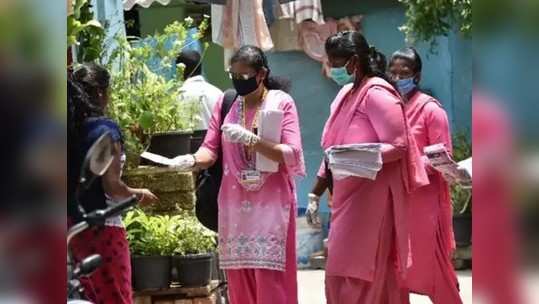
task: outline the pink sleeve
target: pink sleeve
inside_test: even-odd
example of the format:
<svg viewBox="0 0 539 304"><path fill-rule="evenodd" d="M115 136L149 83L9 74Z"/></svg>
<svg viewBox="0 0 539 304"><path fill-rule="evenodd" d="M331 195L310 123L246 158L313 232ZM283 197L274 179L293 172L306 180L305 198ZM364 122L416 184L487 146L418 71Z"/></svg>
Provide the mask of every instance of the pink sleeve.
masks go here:
<svg viewBox="0 0 539 304"><path fill-rule="evenodd" d="M367 94L365 108L370 121L381 143L390 144L383 148L383 161L386 162L396 161L403 157L407 147L406 123L403 110L400 99L383 88L373 87Z"/></svg>
<svg viewBox="0 0 539 304"><path fill-rule="evenodd" d="M452 142L450 132L449 124L447 115L444 109L434 102L430 102L425 105L423 110L425 114L425 120L424 118L425 127L427 131L428 140L429 144L444 143L450 154L452 151Z"/></svg>
<svg viewBox="0 0 539 304"><path fill-rule="evenodd" d="M223 99L223 95L221 95L214 108L212 116L208 126L208 129L203 143L200 147L204 148L212 154L213 158L217 158L218 153L221 145L221 129L220 131L221 123L221 111Z"/></svg>
<svg viewBox="0 0 539 304"><path fill-rule="evenodd" d="M408 128L403 106L399 98L388 91L384 89L374 87L368 94L367 99L366 110L374 129L382 143L388 144L389 149L383 151L382 157L384 162L389 162L399 160L402 165L402 178L406 189L409 193L429 183L428 177L423 163L420 158L420 153L415 141Z"/></svg>
<svg viewBox="0 0 539 304"><path fill-rule="evenodd" d="M296 107L293 100L291 98L281 103L281 107L284 113L281 135L281 142L283 149L283 157L286 168L290 175L295 176L305 176L305 169L299 123L299 119Z"/></svg>

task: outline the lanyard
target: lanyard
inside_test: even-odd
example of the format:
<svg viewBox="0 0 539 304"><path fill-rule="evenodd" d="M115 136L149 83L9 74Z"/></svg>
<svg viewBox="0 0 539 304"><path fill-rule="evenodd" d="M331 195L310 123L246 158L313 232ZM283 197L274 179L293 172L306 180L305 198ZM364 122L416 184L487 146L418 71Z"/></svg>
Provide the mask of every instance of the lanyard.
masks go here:
<svg viewBox="0 0 539 304"><path fill-rule="evenodd" d="M240 107L239 112L241 126L250 131L254 133L255 130L258 126L261 107L264 102L268 92L268 90L264 88L264 91L260 102L257 106L254 117L252 123L250 127L247 126L247 108L245 104L245 98L242 97L240 100ZM244 145L241 146L244 152L244 155L248 163L252 163L253 157L253 149L249 147L246 150ZM250 165L253 166L253 164Z"/></svg>

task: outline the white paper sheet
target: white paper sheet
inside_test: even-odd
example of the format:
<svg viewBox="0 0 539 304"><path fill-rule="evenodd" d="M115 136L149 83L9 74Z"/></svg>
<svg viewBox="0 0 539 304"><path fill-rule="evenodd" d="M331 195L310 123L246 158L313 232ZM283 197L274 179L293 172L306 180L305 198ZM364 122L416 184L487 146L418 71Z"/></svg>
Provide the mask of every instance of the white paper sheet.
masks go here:
<svg viewBox="0 0 539 304"><path fill-rule="evenodd" d="M149 152L143 152L140 156L155 163L164 165L169 166L174 166L175 163L174 160L160 155Z"/></svg>
<svg viewBox="0 0 539 304"><path fill-rule="evenodd" d="M266 109L260 112L260 117L258 129L258 134L262 139L276 143L281 143L281 129L282 121L285 113L281 110ZM256 158L256 167L258 171L265 172L271 172L273 173L278 171L279 166L278 162L273 161L259 153L257 153Z"/></svg>

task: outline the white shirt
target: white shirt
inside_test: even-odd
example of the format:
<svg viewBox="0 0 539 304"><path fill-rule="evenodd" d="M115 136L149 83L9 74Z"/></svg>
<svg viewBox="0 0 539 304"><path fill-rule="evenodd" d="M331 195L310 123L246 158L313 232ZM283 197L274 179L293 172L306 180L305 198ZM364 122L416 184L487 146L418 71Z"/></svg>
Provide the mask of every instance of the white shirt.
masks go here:
<svg viewBox="0 0 539 304"><path fill-rule="evenodd" d="M200 111L200 119L195 127L195 130L207 130L211 119L214 107L223 93L220 89L207 82L203 76L199 75L186 79L179 91L179 103L183 100L199 100L201 104Z"/></svg>

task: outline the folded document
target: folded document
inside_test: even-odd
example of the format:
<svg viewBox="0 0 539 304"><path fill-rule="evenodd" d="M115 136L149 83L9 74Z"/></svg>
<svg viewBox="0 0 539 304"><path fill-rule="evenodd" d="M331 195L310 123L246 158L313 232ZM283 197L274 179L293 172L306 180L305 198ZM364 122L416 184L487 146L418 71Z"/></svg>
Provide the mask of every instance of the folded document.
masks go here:
<svg viewBox="0 0 539 304"><path fill-rule="evenodd" d="M449 154L444 144L439 144L431 145L424 148L424 152L429 160L432 167L436 170L444 174L451 176L462 186L471 187L472 177L472 165L471 158L462 161L458 163L453 160Z"/></svg>
<svg viewBox="0 0 539 304"><path fill-rule="evenodd" d="M281 129L282 121L285 113L281 110L266 109L261 111L260 114L258 133L261 138L268 141L276 143L281 143ZM278 162L273 161L266 157L260 153L257 153L256 158L256 167L258 171L265 172L277 172L279 167Z"/></svg>

